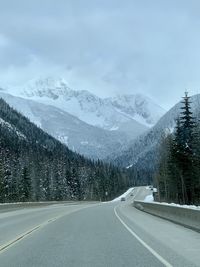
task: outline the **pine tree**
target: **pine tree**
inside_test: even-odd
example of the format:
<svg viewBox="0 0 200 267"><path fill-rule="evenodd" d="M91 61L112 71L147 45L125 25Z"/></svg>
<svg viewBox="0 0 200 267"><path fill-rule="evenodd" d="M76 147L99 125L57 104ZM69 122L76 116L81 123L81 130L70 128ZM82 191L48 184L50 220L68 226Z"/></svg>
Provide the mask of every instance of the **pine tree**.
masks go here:
<svg viewBox="0 0 200 267"><path fill-rule="evenodd" d="M19 197L20 201L26 202L24 201L30 201L31 197L31 181L28 169L25 165L25 167L23 167L22 172L19 183L18 188L19 186Z"/></svg>
<svg viewBox="0 0 200 267"><path fill-rule="evenodd" d="M42 189L44 197L45 202L46 200L50 201L51 199L50 181L50 175L49 168L47 168L47 162L44 169L44 177L42 181Z"/></svg>
<svg viewBox="0 0 200 267"><path fill-rule="evenodd" d="M157 170L155 174L155 182L158 188L158 200L161 201L170 201L170 185L169 172L171 165L173 162L171 159L170 150L171 152L172 140L172 136L170 135L166 136L168 137L164 136L162 138L159 151L159 162Z"/></svg>
<svg viewBox="0 0 200 267"><path fill-rule="evenodd" d="M194 197L193 196L194 201L194 204L199 205L200 203L200 123L198 122L197 121L197 126L195 129L194 133L193 148L193 181L194 189L193 187L194 193L193 191Z"/></svg>
<svg viewBox="0 0 200 267"><path fill-rule="evenodd" d="M68 183L71 196L71 198L77 200L81 200L82 198L81 186L80 181L78 177L78 166L75 167L77 168L72 168L71 173L71 175L69 179L68 178Z"/></svg>
<svg viewBox="0 0 200 267"><path fill-rule="evenodd" d="M4 199L3 194L4 193L3 186L3 173L2 164L0 160L0 203L3 202Z"/></svg>
<svg viewBox="0 0 200 267"><path fill-rule="evenodd" d="M173 142L171 143L170 158L170 162L169 171L170 177L171 191L170 189L171 200L176 202L180 204L185 204L187 196L186 191L185 182L183 174L183 166L182 166L184 159L185 152L184 151L185 147L185 143L183 138L184 126L181 125L180 119L177 119L177 123Z"/></svg>
<svg viewBox="0 0 200 267"><path fill-rule="evenodd" d="M26 118L14 110L0 98L0 116L10 127L0 123L0 202L10 201L27 201L31 200L35 201L46 200L82 199L95 200L105 199L105 192L108 192L107 198L114 197L127 188L128 182L127 173L119 171L116 167L110 168L109 165L100 161L94 162L78 154L71 151L65 146L57 140L47 134L33 124Z"/></svg>
<svg viewBox="0 0 200 267"><path fill-rule="evenodd" d="M188 93L186 92L182 102L183 104L182 111L180 117L180 122L179 131L177 131L176 136L176 137L178 141L177 151L178 159L178 164L180 171L180 175L182 187L182 191L184 192L184 196L183 201L186 204L193 204L194 185L193 180L193 170L192 172L193 164L193 148L194 134L195 122L193 116L192 117L191 106L190 97L188 97Z"/></svg>
<svg viewBox="0 0 200 267"><path fill-rule="evenodd" d="M166 141L161 145L162 149L160 153L161 157L160 159L159 166L156 177L161 200L170 201L182 204L186 204L190 205L200 202L200 183L199 179L200 169L199 162L200 164L200 150L198 149L198 145L200 145L200 132L198 133L196 125L191 109L191 105L190 98L186 92L184 98L183 98L181 110L180 117L177 121L175 131L171 138L167 137ZM197 146L197 141L199 143Z"/></svg>

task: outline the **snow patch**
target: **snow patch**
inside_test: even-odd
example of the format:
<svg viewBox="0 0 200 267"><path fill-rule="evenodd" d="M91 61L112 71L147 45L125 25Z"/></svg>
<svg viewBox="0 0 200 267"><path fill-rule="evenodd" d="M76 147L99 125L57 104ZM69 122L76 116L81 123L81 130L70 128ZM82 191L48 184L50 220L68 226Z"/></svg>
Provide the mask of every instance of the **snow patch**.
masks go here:
<svg viewBox="0 0 200 267"><path fill-rule="evenodd" d="M123 194L111 201L113 202L120 201L123 196L125 198L133 191L134 187L130 188Z"/></svg>
<svg viewBox="0 0 200 267"><path fill-rule="evenodd" d="M110 131L115 131L119 129L119 127L117 126L112 126L114 127L110 128Z"/></svg>
<svg viewBox="0 0 200 267"><path fill-rule="evenodd" d="M16 129L17 128L13 126L9 123L5 121L1 118L0 119L0 124L5 127L10 131L11 131L15 132L18 136L18 137L22 139L26 139L26 136Z"/></svg>
<svg viewBox="0 0 200 267"><path fill-rule="evenodd" d="M132 167L134 165L132 164L126 167L126 169L128 169Z"/></svg>
<svg viewBox="0 0 200 267"><path fill-rule="evenodd" d="M63 143L67 145L68 145L69 137L67 136L61 136L57 135L57 139Z"/></svg>
<svg viewBox="0 0 200 267"><path fill-rule="evenodd" d="M144 202L154 202L154 199L152 193L151 195L147 195L144 200Z"/></svg>
<svg viewBox="0 0 200 267"><path fill-rule="evenodd" d="M182 205L173 203L159 202L154 202L156 203L169 206L173 206L183 208L192 209L199 210L200 212L200 206L190 205Z"/></svg>
<svg viewBox="0 0 200 267"><path fill-rule="evenodd" d="M87 141L81 141L81 145L88 145L90 143Z"/></svg>

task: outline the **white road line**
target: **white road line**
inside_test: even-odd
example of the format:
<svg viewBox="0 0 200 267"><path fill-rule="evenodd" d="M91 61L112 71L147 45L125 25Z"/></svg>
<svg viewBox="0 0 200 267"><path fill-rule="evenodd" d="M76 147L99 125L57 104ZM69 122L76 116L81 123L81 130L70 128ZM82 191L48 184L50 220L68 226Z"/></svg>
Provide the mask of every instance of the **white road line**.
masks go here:
<svg viewBox="0 0 200 267"><path fill-rule="evenodd" d="M145 242L131 229L130 228L125 222L121 219L116 210L117 207L115 207L114 210L114 212L116 216L118 219L122 224L131 234L133 236L150 252L152 254L163 264L165 265L163 266L170 267L174 267L168 262L153 249Z"/></svg>

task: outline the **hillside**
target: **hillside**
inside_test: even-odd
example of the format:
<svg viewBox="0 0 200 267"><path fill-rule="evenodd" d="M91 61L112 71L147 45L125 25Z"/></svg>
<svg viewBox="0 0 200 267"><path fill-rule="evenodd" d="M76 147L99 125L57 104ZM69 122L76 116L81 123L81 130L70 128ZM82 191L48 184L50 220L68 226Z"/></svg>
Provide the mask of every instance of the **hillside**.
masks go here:
<svg viewBox="0 0 200 267"><path fill-rule="evenodd" d="M156 125L149 130L144 134L137 138L126 151L123 152L120 156L116 155L114 160L115 164L125 167L137 167L137 169L141 171L141 170L150 175L155 168L157 159L157 155L159 146L162 136L164 137L168 132L172 132L174 129L176 120L179 116L181 109L182 104L179 102L172 108L158 121ZM200 95L195 95L191 97L191 106L194 116L199 120L200 114Z"/></svg>
<svg viewBox="0 0 200 267"><path fill-rule="evenodd" d="M124 133L120 133L117 131L110 131L95 127L84 122L80 120L76 117L60 109L50 105L46 105L32 100L14 96L4 93L0 92L0 96L10 105L16 109L16 110L25 115L34 123L42 129L66 145L72 150L85 156L89 158L96 159L103 159L107 157L112 153L116 153L121 150L131 139Z"/></svg>
<svg viewBox="0 0 200 267"><path fill-rule="evenodd" d="M0 202L50 200L83 199L97 199L95 200L105 199L105 192L107 192L107 199L111 198L129 185L128 178L117 169L109 165L105 165L99 161L95 163L86 159L78 154L73 152L60 142L49 135L32 123L25 117L13 109L2 99L0 99Z"/></svg>
<svg viewBox="0 0 200 267"><path fill-rule="evenodd" d="M41 103L54 106L78 118L87 124L111 131L120 131L124 132L133 139L137 136L156 123L158 120L165 112L161 107L145 96L136 94L130 95L123 95L112 98L101 98L93 94L86 90L76 90L69 88L66 81L60 78L48 77L36 79L28 82L22 86L14 88L7 89L7 92L13 95L22 97L27 99L31 99Z"/></svg>

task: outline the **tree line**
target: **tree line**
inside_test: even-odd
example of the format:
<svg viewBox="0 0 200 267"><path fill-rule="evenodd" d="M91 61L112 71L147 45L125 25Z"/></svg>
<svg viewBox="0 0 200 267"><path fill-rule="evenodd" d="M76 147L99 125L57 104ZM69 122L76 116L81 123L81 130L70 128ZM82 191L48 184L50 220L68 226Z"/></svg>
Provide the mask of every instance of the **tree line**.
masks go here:
<svg viewBox="0 0 200 267"><path fill-rule="evenodd" d="M0 99L0 202L14 202L58 200L98 200L102 201L112 199L132 185L131 176L124 170L102 162L89 160L78 154L69 150L66 146L43 131L22 115L9 106L4 100Z"/></svg>
<svg viewBox="0 0 200 267"><path fill-rule="evenodd" d="M177 118L176 123L175 131L167 134L163 136L159 152L159 162L157 170L155 174L155 183L158 188L158 200L161 201L172 202L180 204L195 205L200 204L200 123L193 115L191 108L191 100L186 92L183 100L179 118Z"/></svg>

